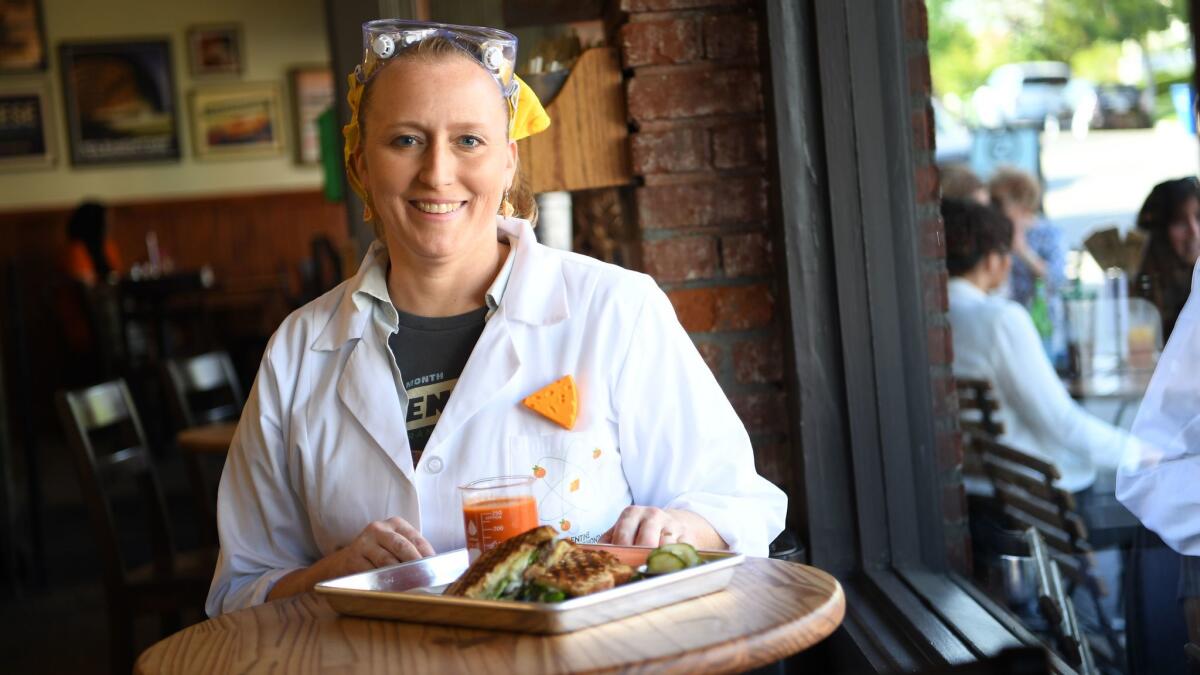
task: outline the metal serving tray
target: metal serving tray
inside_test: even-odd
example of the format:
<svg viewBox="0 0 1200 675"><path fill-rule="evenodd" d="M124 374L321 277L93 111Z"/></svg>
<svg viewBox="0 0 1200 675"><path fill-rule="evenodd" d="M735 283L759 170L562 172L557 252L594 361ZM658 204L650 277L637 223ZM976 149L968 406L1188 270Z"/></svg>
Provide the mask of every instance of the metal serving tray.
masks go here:
<svg viewBox="0 0 1200 675"><path fill-rule="evenodd" d="M460 576L469 566L466 549L459 549L445 554L318 583L314 590L325 597L335 611L348 615L406 621L544 634L565 633L635 615L650 610L722 590L729 584L737 566L744 561L745 555L727 552L699 551L703 565L630 583L608 590L558 603L542 603L502 600L475 600L441 595L444 588ZM652 548L586 544L581 547L608 551L627 564L637 567L643 564Z"/></svg>

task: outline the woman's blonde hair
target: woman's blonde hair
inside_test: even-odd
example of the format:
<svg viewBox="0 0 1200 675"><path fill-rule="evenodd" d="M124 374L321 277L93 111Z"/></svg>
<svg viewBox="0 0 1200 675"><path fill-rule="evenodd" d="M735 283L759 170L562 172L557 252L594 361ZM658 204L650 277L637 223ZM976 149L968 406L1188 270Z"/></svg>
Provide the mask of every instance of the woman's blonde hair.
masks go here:
<svg viewBox="0 0 1200 675"><path fill-rule="evenodd" d="M533 193L523 175L518 157L512 184L506 196L513 209L513 216L527 220L536 226L537 216L537 207ZM449 40L443 37L435 36L422 41L412 48L397 55L393 60L408 58L422 58L433 61L455 56L470 58ZM365 84L358 110L358 123L360 130L360 138L365 138L365 119L375 77ZM371 221L376 237L382 239L384 234L377 215ZM507 116L509 107L498 91L497 104L504 107Z"/></svg>
<svg viewBox="0 0 1200 675"><path fill-rule="evenodd" d="M1040 209L1041 203L1041 189L1035 177L1024 171L1010 167L1003 167L998 170L989 181L988 188L993 203L1000 207L1015 206L1036 214Z"/></svg>

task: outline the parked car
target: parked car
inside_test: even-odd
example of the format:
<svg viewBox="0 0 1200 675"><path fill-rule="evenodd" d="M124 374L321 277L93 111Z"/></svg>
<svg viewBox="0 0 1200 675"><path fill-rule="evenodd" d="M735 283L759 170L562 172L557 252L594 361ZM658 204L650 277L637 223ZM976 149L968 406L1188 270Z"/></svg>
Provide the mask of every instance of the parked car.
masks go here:
<svg viewBox="0 0 1200 675"><path fill-rule="evenodd" d="M973 140L972 134L969 128L952 113L945 108L941 101L935 98L932 103L935 125L935 161L940 165L969 162Z"/></svg>
<svg viewBox="0 0 1200 675"><path fill-rule="evenodd" d="M986 84L978 89L972 97L972 103L981 125L987 127L1023 125L1043 125L1052 121L1062 126L1069 126L1075 112L1065 94L1071 77L1070 65L1062 62L1043 61L1010 63L997 67L990 75Z"/></svg>
<svg viewBox="0 0 1200 675"><path fill-rule="evenodd" d="M1107 84L1097 86L1098 110L1095 128L1112 129L1145 128L1153 127L1152 97L1145 94L1143 89L1133 85Z"/></svg>

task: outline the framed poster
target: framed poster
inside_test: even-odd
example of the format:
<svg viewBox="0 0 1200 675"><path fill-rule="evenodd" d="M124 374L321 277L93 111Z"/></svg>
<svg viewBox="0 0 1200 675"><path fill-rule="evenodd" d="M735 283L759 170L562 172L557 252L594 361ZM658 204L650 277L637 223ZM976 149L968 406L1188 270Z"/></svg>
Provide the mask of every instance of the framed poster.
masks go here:
<svg viewBox="0 0 1200 675"><path fill-rule="evenodd" d="M76 165L171 160L180 157L174 87L168 40L163 39L98 43L63 43L60 47L60 62L63 78L64 106L70 144L71 162Z"/></svg>
<svg viewBox="0 0 1200 675"><path fill-rule="evenodd" d="M207 159L261 157L279 154L283 147L280 95L279 88L272 83L199 88L193 91L191 97L191 113L195 151L198 158Z"/></svg>
<svg viewBox="0 0 1200 675"><path fill-rule="evenodd" d="M0 74L9 74L45 70L47 57L39 0L0 0Z"/></svg>
<svg viewBox="0 0 1200 675"><path fill-rule="evenodd" d="M188 50L191 73L198 76L220 74L239 74L243 68L241 29L237 24L192 26L188 30Z"/></svg>
<svg viewBox="0 0 1200 675"><path fill-rule="evenodd" d="M317 120L318 116L334 104L335 92L332 70L325 66L295 68L291 72L291 81L293 116L295 131L295 152L297 164L317 164L320 159L320 142Z"/></svg>
<svg viewBox="0 0 1200 675"><path fill-rule="evenodd" d="M50 125L49 98L46 86L38 84L0 86L0 169L49 167L53 161L53 130Z"/></svg>

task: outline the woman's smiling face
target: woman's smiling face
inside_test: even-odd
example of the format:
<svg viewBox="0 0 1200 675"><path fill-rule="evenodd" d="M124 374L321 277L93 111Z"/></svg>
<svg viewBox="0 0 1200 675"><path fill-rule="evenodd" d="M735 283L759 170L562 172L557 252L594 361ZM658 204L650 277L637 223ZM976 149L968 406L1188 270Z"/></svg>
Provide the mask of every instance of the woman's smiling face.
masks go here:
<svg viewBox="0 0 1200 675"><path fill-rule="evenodd" d="M374 77L365 110L361 110L364 135L353 161L369 194L375 218L379 219L390 249L398 245L410 255L435 261L453 259L495 244L495 217L506 189L511 186L517 163L516 143L507 139L508 114L494 79L467 56L410 57L391 63Z"/></svg>

